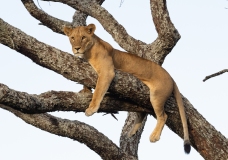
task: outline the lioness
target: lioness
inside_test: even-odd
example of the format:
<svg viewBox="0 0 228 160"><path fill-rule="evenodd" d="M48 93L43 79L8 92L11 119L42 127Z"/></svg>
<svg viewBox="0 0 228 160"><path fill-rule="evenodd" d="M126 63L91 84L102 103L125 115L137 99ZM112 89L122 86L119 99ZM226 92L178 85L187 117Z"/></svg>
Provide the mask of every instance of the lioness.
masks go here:
<svg viewBox="0 0 228 160"><path fill-rule="evenodd" d="M98 78L96 86L91 103L85 112L86 116L90 116L96 112L99 108L101 102L109 86L115 75L114 68L118 70L132 74L139 79L150 88L150 100L154 110L157 118L157 122L156 126L154 130L150 136L150 141L155 142L159 140L163 128L167 118L166 112L165 114L164 109L164 104L171 94L173 92L178 106L183 126L184 134L184 148L186 153L190 153L190 145L187 122L183 104L182 99L180 93L176 84L167 71L160 66L153 62L129 53L120 51L115 49L108 43L104 41L94 34L95 28L96 28L94 24L89 24L91 25L73 28L65 26L63 30L65 34L69 37L70 42L72 46L73 53L78 56L87 60L98 74ZM136 133L142 122L145 115L138 113L137 119L132 129L127 136L131 136Z"/></svg>

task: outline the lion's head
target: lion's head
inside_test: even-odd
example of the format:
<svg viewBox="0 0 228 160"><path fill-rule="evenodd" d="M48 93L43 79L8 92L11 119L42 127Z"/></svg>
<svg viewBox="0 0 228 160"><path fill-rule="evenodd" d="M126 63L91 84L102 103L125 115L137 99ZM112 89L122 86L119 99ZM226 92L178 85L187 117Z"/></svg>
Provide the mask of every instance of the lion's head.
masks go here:
<svg viewBox="0 0 228 160"><path fill-rule="evenodd" d="M96 28L94 24L90 24L87 26L81 26L74 28L69 27L65 26L63 29L64 33L69 37L70 42L72 46L72 50L75 55L75 56L84 57L84 53L88 50L93 46L94 42L92 37Z"/></svg>

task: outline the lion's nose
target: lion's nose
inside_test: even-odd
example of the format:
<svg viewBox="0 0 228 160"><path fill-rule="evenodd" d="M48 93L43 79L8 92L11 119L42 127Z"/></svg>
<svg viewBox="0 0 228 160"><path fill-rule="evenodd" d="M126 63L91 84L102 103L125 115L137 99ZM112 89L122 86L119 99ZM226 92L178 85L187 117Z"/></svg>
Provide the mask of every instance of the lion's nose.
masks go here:
<svg viewBox="0 0 228 160"><path fill-rule="evenodd" d="M75 47L75 51L76 49L77 51L82 47Z"/></svg>

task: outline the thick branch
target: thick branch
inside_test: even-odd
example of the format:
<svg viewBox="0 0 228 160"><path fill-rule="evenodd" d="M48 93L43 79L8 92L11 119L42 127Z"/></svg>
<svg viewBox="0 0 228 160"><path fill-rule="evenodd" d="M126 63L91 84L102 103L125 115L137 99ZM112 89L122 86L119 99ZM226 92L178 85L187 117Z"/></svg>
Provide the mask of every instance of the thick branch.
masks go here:
<svg viewBox="0 0 228 160"><path fill-rule="evenodd" d="M80 59L76 58L72 55L57 49L44 43L40 42L36 39L26 34L20 30L8 24L1 19L0 20L0 43L1 43L22 54L26 56L32 60L39 65L54 71L62 75L68 79L82 83L87 86L94 87L95 85L97 75L95 73L88 63Z"/></svg>
<svg viewBox="0 0 228 160"><path fill-rule="evenodd" d="M152 54L146 54L146 58L148 59L152 59L159 64L162 64L164 61L165 57L169 54L180 38L180 35L170 19L168 10L166 5L166 1L164 0L150 0L150 4L152 17L155 25L156 30L158 34L158 35L157 39L153 42L147 51L148 52L152 52Z"/></svg>
<svg viewBox="0 0 228 160"><path fill-rule="evenodd" d="M7 87L6 85L0 83L0 103L8 106L12 108L23 112L32 114L37 113L41 113L57 111L67 111L84 112L87 107L88 107L90 102L92 98L92 93L74 93L76 92L52 91L46 92L39 95L34 95L36 94L31 95L25 92L16 91ZM144 112L151 113L153 112L152 108L150 109L146 109L139 106L132 102L125 99L117 99L117 97L113 95L107 94L104 98L102 102L100 107L99 112L114 113L121 111Z"/></svg>
<svg viewBox="0 0 228 160"><path fill-rule="evenodd" d="M170 38L167 42L171 43L174 42L178 41L180 39L180 35L175 27L171 21L167 7L166 0L150 0L151 10L152 15L153 19L156 29L157 32L159 37L164 38L170 37L171 39Z"/></svg>
<svg viewBox="0 0 228 160"><path fill-rule="evenodd" d="M71 23L73 27L82 26L86 26L86 20L88 16L89 15L82 13L84 12L76 11L75 12L73 16L73 20L72 23Z"/></svg>
<svg viewBox="0 0 228 160"><path fill-rule="evenodd" d="M32 125L36 127L49 132L53 134L59 135L64 137L68 137L74 140L76 140L86 145L91 149L100 155L102 159L106 160L125 159L130 159L134 160L137 159L120 151L119 147L118 147L109 139L93 127L81 122L75 120L73 121L56 117L49 114L26 114L14 109L5 105L0 104L0 108L2 108L11 112L23 120L27 123Z"/></svg>
<svg viewBox="0 0 228 160"><path fill-rule="evenodd" d="M123 128L122 131L120 139L120 146L121 150L125 152L135 156L136 157L138 157L138 147L141 137L145 124L146 120L147 120L147 116L146 115L141 126L138 130L135 135L130 138L127 137L127 135L131 129L132 125L136 119L136 112L128 112L128 116L126 120Z"/></svg>
<svg viewBox="0 0 228 160"><path fill-rule="evenodd" d="M220 75L226 72L228 72L228 69L223 69L225 70L222 70L218 72L205 77L203 81L204 82L209 79L213 77L219 76Z"/></svg>

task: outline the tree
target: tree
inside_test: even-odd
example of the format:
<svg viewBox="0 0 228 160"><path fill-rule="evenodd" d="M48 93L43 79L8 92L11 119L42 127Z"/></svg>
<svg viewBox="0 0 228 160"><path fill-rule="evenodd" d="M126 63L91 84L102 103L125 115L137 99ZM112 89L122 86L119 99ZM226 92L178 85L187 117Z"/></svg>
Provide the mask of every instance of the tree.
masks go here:
<svg viewBox="0 0 228 160"><path fill-rule="evenodd" d="M134 118L134 112L139 111L154 115L149 103L149 98L146 94L148 91L146 87L134 77L125 73L117 72L117 75L109 89L110 94L105 97L101 107L100 112L115 113L118 111L129 111L129 113L122 131L120 139L120 147L111 142L108 138L99 132L93 127L78 121L64 120L46 113L53 111L68 111L83 112L90 102L91 97L91 93L60 92L54 91L48 92L38 95L32 95L11 89L5 85L1 83L0 94L0 104L1 108L8 110L28 123L51 133L71 138L85 144L92 150L99 154L104 159L119 159L123 158L132 159L138 159L137 151L143 128L132 139L127 139L125 135L129 130ZM116 42L125 50L161 64L176 44L180 37L179 33L170 20L165 1L155 0L151 0L150 5L152 12L153 19L158 35L157 39L151 44L147 44L132 37L127 33L123 26L118 23L107 11L98 4L104 2L84 1L63 1L58 1L66 4L76 9L72 24L75 26L80 25L84 25L87 15L94 17L99 21L108 33L112 35ZM51 70L62 75L66 78L92 88L95 88L96 75L89 65L85 62L77 59L71 55L58 49L39 41L0 19L0 42L10 48L26 56L39 65ZM228 144L227 139L203 118L193 107L187 99L183 96L189 123L189 127L192 146L206 159L227 159L228 152L227 150ZM55 32L62 34L62 25L71 25L71 23L54 18L37 8L32 0L22 0L24 5L31 15L40 21L42 25L47 26ZM166 105L166 111L169 117L167 125L170 129L181 137L183 134L178 111L174 100L171 96ZM99 143L95 140L99 139Z"/></svg>

